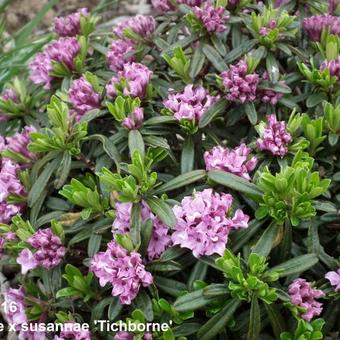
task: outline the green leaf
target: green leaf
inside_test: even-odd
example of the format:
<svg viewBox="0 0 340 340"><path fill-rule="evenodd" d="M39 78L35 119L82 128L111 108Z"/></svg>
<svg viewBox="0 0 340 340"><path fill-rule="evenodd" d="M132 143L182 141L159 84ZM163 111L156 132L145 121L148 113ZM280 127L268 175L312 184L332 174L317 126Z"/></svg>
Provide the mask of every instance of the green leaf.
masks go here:
<svg viewBox="0 0 340 340"><path fill-rule="evenodd" d="M72 157L69 152L65 151L63 154L63 158L62 159L59 167L56 174L57 178L55 184L55 188L58 189L62 187L65 183L68 177L71 167Z"/></svg>
<svg viewBox="0 0 340 340"><path fill-rule="evenodd" d="M88 256L91 257L92 257L99 251L101 243L102 237L102 235L93 233L90 237L89 239L88 246Z"/></svg>
<svg viewBox="0 0 340 340"><path fill-rule="evenodd" d="M258 299L256 295L253 295L251 303L250 316L249 323L249 327L247 336L247 340L256 340L260 338L261 324L261 317Z"/></svg>
<svg viewBox="0 0 340 340"><path fill-rule="evenodd" d="M245 111L247 116L249 120L252 125L256 125L257 123L257 113L255 108L254 103L250 102L245 104Z"/></svg>
<svg viewBox="0 0 340 340"><path fill-rule="evenodd" d="M316 106L322 102L322 101L326 99L324 94L322 93L316 93L309 95L306 101L306 105L308 108L312 108Z"/></svg>
<svg viewBox="0 0 340 340"><path fill-rule="evenodd" d="M222 72L226 70L227 69L227 65L226 64L218 52L212 46L208 45L205 44L203 47L203 52L204 54L207 58L219 72Z"/></svg>
<svg viewBox="0 0 340 340"><path fill-rule="evenodd" d="M240 177L230 173L218 170L212 170L208 172L208 178L212 180L217 183L230 188L236 191L256 196L262 196L263 194L261 190L254 184Z"/></svg>
<svg viewBox="0 0 340 340"><path fill-rule="evenodd" d="M144 257L147 252L147 250L152 234L153 228L153 224L152 220L148 218L143 222L141 230L141 244L139 250L139 251Z"/></svg>
<svg viewBox="0 0 340 340"><path fill-rule="evenodd" d="M158 288L162 290L168 294L175 297L179 297L186 289L186 285L183 283L172 279L159 276L154 276L154 282Z"/></svg>
<svg viewBox="0 0 340 340"><path fill-rule="evenodd" d="M196 49L195 50L191 63L190 68L189 74L192 79L194 79L200 72L204 64L205 60L205 56L202 52L202 48L200 47Z"/></svg>
<svg viewBox="0 0 340 340"><path fill-rule="evenodd" d="M279 71L279 67L277 61L275 57L272 53L268 53L266 60L266 65L267 71L269 75L270 80L274 83L277 83L279 79L280 74Z"/></svg>
<svg viewBox="0 0 340 340"><path fill-rule="evenodd" d="M217 334L225 327L228 322L233 316L234 313L241 303L241 301L237 298L228 301L221 311L216 314L207 322L201 327L197 333L197 339L203 340L216 339Z"/></svg>
<svg viewBox="0 0 340 340"><path fill-rule="evenodd" d="M229 64L240 57L248 52L257 44L257 40L255 39L251 39L253 40L249 40L245 41L239 45L235 48L234 48L226 55L224 59L225 63Z"/></svg>
<svg viewBox="0 0 340 340"><path fill-rule="evenodd" d="M181 172L182 174L187 173L193 170L194 164L194 156L195 154L194 143L191 136L187 136L186 140L184 142L181 157Z"/></svg>
<svg viewBox="0 0 340 340"><path fill-rule="evenodd" d="M176 223L176 218L172 210L168 204L164 201L163 200L156 197L151 197L153 198L147 198L146 201L152 212L157 215L162 222L172 228L175 227Z"/></svg>
<svg viewBox="0 0 340 340"><path fill-rule="evenodd" d="M273 243L279 231L279 226L275 223L273 222L265 231L260 238L254 247L252 251L253 253L266 257L268 256L272 248Z"/></svg>
<svg viewBox="0 0 340 340"><path fill-rule="evenodd" d="M34 204L39 198L41 194L45 189L52 175L57 168L60 164L60 156L59 156L51 162L47 164L47 165L34 183L29 193L27 198L28 206L32 207Z"/></svg>
<svg viewBox="0 0 340 340"><path fill-rule="evenodd" d="M202 128L208 125L220 112L224 111L227 107L227 102L225 99L221 99L215 104L206 111L203 115L199 122L199 127Z"/></svg>
<svg viewBox="0 0 340 340"><path fill-rule="evenodd" d="M204 170L194 170L181 175L180 175L166 183L162 185L153 192L154 194L158 194L163 193L177 189L190 184L198 181L202 179L206 176L206 171Z"/></svg>
<svg viewBox="0 0 340 340"><path fill-rule="evenodd" d="M280 334L286 330L287 328L285 321L277 305L273 304L267 304L265 303L264 305L266 309L268 316L272 326L272 329L277 339L281 338L280 337Z"/></svg>
<svg viewBox="0 0 340 340"><path fill-rule="evenodd" d="M306 254L294 258L278 265L271 268L263 275L267 276L266 275L271 273L276 272L281 276L279 277L283 277L291 275L299 274L309 269L315 265L319 260L317 256L314 254Z"/></svg>
<svg viewBox="0 0 340 340"><path fill-rule="evenodd" d="M141 227L142 223L141 216L141 210L140 203L134 203L132 207L131 216L131 226L130 233L131 239L134 245L137 249L140 245L141 241Z"/></svg>
<svg viewBox="0 0 340 340"><path fill-rule="evenodd" d="M131 130L129 133L128 142L130 153L131 158L132 156L136 150L140 152L140 153L144 158L145 152L145 147L142 135L140 133L138 130Z"/></svg>
<svg viewBox="0 0 340 340"><path fill-rule="evenodd" d="M115 297L111 302L108 309L108 319L111 321L115 320L120 314L123 307L123 305L122 305L117 297Z"/></svg>
<svg viewBox="0 0 340 340"><path fill-rule="evenodd" d="M142 311L147 321L152 321L153 319L153 312L152 303L150 298L147 293L143 290L141 290L137 296L133 301L133 307Z"/></svg>

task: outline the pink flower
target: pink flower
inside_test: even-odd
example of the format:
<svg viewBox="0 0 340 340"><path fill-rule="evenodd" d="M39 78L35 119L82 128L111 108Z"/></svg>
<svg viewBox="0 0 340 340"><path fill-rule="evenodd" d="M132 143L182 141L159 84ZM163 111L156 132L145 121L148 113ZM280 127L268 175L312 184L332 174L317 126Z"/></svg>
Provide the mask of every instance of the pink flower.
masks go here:
<svg viewBox="0 0 340 340"><path fill-rule="evenodd" d="M317 15L303 19L303 26L307 33L310 39L316 41L320 41L321 34L324 29L329 28L331 34L340 35L340 18L336 16L328 15L330 14L325 14L321 15Z"/></svg>
<svg viewBox="0 0 340 340"><path fill-rule="evenodd" d="M128 39L117 39L112 42L111 48L107 54L107 59L109 63L109 66L111 70L116 72L121 71L126 63L135 62L135 41Z"/></svg>
<svg viewBox="0 0 340 340"><path fill-rule="evenodd" d="M23 156L29 161L33 161L37 159L37 155L28 150L28 145L31 141L30 134L37 131L36 127L30 126L25 126L23 130L20 132L15 133L13 136L10 136L5 138L5 145L3 149L1 150L9 150L22 155Z"/></svg>
<svg viewBox="0 0 340 340"><path fill-rule="evenodd" d="M257 73L249 74L247 72L248 66L244 60L240 60L236 65L231 65L229 70L222 72L221 75L223 82L223 84L227 92L226 98L230 101L239 101L242 103L256 100L256 91L259 80L259 77Z"/></svg>
<svg viewBox="0 0 340 340"><path fill-rule="evenodd" d="M124 32L127 28L131 30L135 33L139 35L144 38L150 38L154 31L156 27L156 22L153 16L137 15L134 17L132 17L122 21L118 23L119 24L115 27L113 31L118 38L125 39Z"/></svg>
<svg viewBox="0 0 340 340"><path fill-rule="evenodd" d="M112 296L119 296L120 304L131 304L132 301L137 295L141 286L148 287L153 281L152 274L146 271L139 253L132 251L130 254L113 239L108 245L107 251L95 254L91 262L90 270L99 278L99 282L102 287L109 283L112 285Z"/></svg>
<svg viewBox="0 0 340 340"><path fill-rule="evenodd" d="M337 292L339 292L340 290L340 268L336 271L331 271L327 273L326 272L325 278L329 280L331 285L334 286L334 290Z"/></svg>
<svg viewBox="0 0 340 340"><path fill-rule="evenodd" d="M107 95L113 99L117 94L117 87L119 87L121 82L125 82L128 84L124 85L122 91L124 96L143 97L145 96L147 87L150 81L152 73L147 67L141 64L137 63L129 63L123 65L123 70L118 72L118 77L113 77L110 81L106 86Z"/></svg>
<svg viewBox="0 0 340 340"><path fill-rule="evenodd" d="M22 274L26 274L28 271L33 269L37 267L38 265L38 263L35 257L31 251L27 248L26 248L22 250L16 260L17 263L21 265L21 272Z"/></svg>
<svg viewBox="0 0 340 340"><path fill-rule="evenodd" d="M69 90L69 98L76 115L76 120L80 120L80 119L85 113L89 111L100 107L101 100L100 95L96 92L92 86L86 79L83 75L80 79L74 80L72 85Z"/></svg>
<svg viewBox="0 0 340 340"><path fill-rule="evenodd" d="M336 57L338 58L329 61L325 61L321 64L320 69L323 70L327 68L330 72L330 75L333 76L337 77L337 81L340 82L340 57ZM340 20L339 23L340 25Z"/></svg>
<svg viewBox="0 0 340 340"><path fill-rule="evenodd" d="M28 321L25 311L25 306L24 302L25 298L25 291L23 287L16 289L10 288L4 292L4 302L7 307L4 311L4 315L7 322L15 325L16 330L20 330L20 326L24 323L27 323ZM15 308L10 308L11 306L15 306Z"/></svg>
<svg viewBox="0 0 340 340"><path fill-rule="evenodd" d="M55 18L54 25L54 29L56 33L60 36L65 37L67 36L74 37L80 33L80 20L81 16L87 16L88 12L87 8L83 8L81 9L80 9L76 12L64 17L59 17Z"/></svg>
<svg viewBox="0 0 340 340"><path fill-rule="evenodd" d="M290 284L288 292L289 292L291 302L299 307L304 308L305 312L301 316L304 320L309 321L315 316L321 315L322 309L322 303L316 301L316 299L320 298L326 295L320 290L313 288L311 283L301 278L297 278L299 279L294 280L292 284Z"/></svg>
<svg viewBox="0 0 340 340"><path fill-rule="evenodd" d="M182 247L191 249L195 257L208 256L216 253L222 256L226 247L229 233L232 229L247 228L248 224L249 216L245 215L240 209L237 209L234 216L230 216L233 199L231 195L223 193L213 193L213 189L206 189L201 192L195 192L192 196L188 196L183 199L180 205L176 205L173 210L177 220L175 231L172 235L172 240L174 244Z"/></svg>
<svg viewBox="0 0 340 340"><path fill-rule="evenodd" d="M267 103L269 103L273 105L276 105L279 100L283 97L283 94L270 89L259 89L258 91L258 95L262 102ZM269 76L267 72L264 72L262 79L266 81L269 81ZM283 85L286 83L283 81L281 81L278 83Z"/></svg>
<svg viewBox="0 0 340 340"><path fill-rule="evenodd" d="M267 116L267 126L260 125L260 137L257 141L257 147L261 150L266 150L270 151L273 155L280 156L281 158L285 156L288 151L287 145L292 142L292 138L286 128L286 121L277 121L275 114Z"/></svg>
<svg viewBox="0 0 340 340"><path fill-rule="evenodd" d="M65 37L51 43L47 46L43 52L37 54L34 59L29 65L30 73L29 78L36 84L43 84L45 89L50 89L52 85L51 83L54 77L49 74L53 71L53 62L57 62L63 64L69 71L73 71L75 66L74 63L74 59L77 55L80 49L80 45L75 37Z"/></svg>
<svg viewBox="0 0 340 340"><path fill-rule="evenodd" d="M207 170L220 170L232 173L236 175L244 178L250 180L249 172L253 171L255 168L258 160L254 157L249 157L252 150L245 145L247 144L241 144L240 146L234 149L225 148L221 146L214 146L211 150L204 153L204 159Z"/></svg>
<svg viewBox="0 0 340 340"><path fill-rule="evenodd" d="M166 0L151 0L152 4L153 7L158 10L162 12L166 12L175 10L175 8L171 2L172 1Z"/></svg>
<svg viewBox="0 0 340 340"><path fill-rule="evenodd" d="M186 5L190 7L200 6L203 2L205 0L177 0L178 5L179 4L183 4Z"/></svg>
<svg viewBox="0 0 340 340"><path fill-rule="evenodd" d="M65 340L69 339L80 340L91 340L91 333L87 330L79 330L74 326L75 322L73 321L66 321L63 325L63 331L60 332L60 336L56 336L55 335L54 340Z"/></svg>
<svg viewBox="0 0 340 340"><path fill-rule="evenodd" d="M202 8L198 7L199 6L194 7L193 11L195 15L203 24L207 31L212 32L223 32L228 28L224 25L229 18L229 16L225 14L225 10L223 7L219 7L215 8L210 1L204 3Z"/></svg>
<svg viewBox="0 0 340 340"><path fill-rule="evenodd" d="M149 259L151 260L160 256L171 244L171 240L168 227L163 224L151 211L146 203L143 200L141 208L141 216L143 222L150 218L153 224L153 228L151 238L148 246L147 253ZM118 203L118 201L115 205L116 211L116 218L113 224L113 233L119 233L124 234L129 232L131 227L131 215L132 203Z"/></svg>
<svg viewBox="0 0 340 340"><path fill-rule="evenodd" d="M138 129L142 126L144 118L144 112L143 108L135 108L128 116L128 117L123 120L122 125L124 127L130 130L137 129Z"/></svg>
<svg viewBox="0 0 340 340"><path fill-rule="evenodd" d="M25 196L26 192L24 187L20 181L17 174L20 169L20 167L16 164L10 160L4 159L0 160L0 223L8 223L12 217L23 210L24 206L23 204L16 204L8 203L7 199L9 195L14 194L20 196Z"/></svg>
<svg viewBox="0 0 340 340"><path fill-rule="evenodd" d="M187 85L182 92L174 93L169 93L168 99L163 102L164 106L170 110L174 113L174 117L179 121L183 120L189 120L193 121L197 124L202 117L205 112L219 100L219 96L213 96L209 95L208 91L201 86L194 87L194 85Z"/></svg>
<svg viewBox="0 0 340 340"><path fill-rule="evenodd" d="M3 91L0 96L0 98L1 100L7 102L7 101L11 101L15 103L18 103L19 99L17 95L13 89L9 88L4 90ZM0 111L0 123L5 121L9 118L8 117L6 114L2 114Z"/></svg>
<svg viewBox="0 0 340 340"><path fill-rule="evenodd" d="M65 255L65 249L60 238L53 233L51 228L37 230L26 242L36 250L32 256L32 251L25 249L21 252L17 261L18 263L22 264L22 272L27 272L27 270L35 268L37 266L42 266L43 268L50 269L55 267L61 262ZM24 259L25 254L28 258Z"/></svg>

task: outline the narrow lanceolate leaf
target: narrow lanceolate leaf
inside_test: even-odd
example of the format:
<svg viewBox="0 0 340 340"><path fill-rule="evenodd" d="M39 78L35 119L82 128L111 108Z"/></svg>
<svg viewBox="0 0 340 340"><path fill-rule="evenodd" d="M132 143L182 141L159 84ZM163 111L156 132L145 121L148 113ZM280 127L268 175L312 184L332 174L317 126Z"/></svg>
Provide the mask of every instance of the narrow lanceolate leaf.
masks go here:
<svg viewBox="0 0 340 340"><path fill-rule="evenodd" d="M270 79L273 83L276 83L279 79L279 75L280 75L279 71L279 67L275 57L272 53L270 53L267 55L266 62L267 72L268 72Z"/></svg>
<svg viewBox="0 0 340 340"><path fill-rule="evenodd" d="M257 296L254 295L252 299L250 312L249 327L247 336L247 340L255 340L259 339L261 327L261 317L258 299Z"/></svg>
<svg viewBox="0 0 340 340"><path fill-rule="evenodd" d="M193 170L194 162L194 156L195 152L194 148L194 144L191 136L188 136L185 141L183 145L183 148L181 156L181 173L183 174L189 172Z"/></svg>
<svg viewBox="0 0 340 340"><path fill-rule="evenodd" d="M298 274L302 273L307 270L314 266L318 261L318 257L314 254L305 254L307 255L302 255L294 258L271 268L270 269L267 273L271 273L276 272L282 277ZM266 273L264 274L266 277Z"/></svg>
<svg viewBox="0 0 340 340"><path fill-rule="evenodd" d="M163 200L156 197L151 197L153 198L147 198L146 201L152 212L157 215L162 222L172 228L176 225L176 218L172 210L168 204L164 201Z"/></svg>
<svg viewBox="0 0 340 340"><path fill-rule="evenodd" d="M203 179L206 175L206 171L204 170L194 170L178 176L177 177L162 185L153 192L155 194L165 193L166 192L180 188Z"/></svg>
<svg viewBox="0 0 340 340"><path fill-rule="evenodd" d="M141 154L142 155L144 156L145 152L145 147L142 135L140 133L138 130L131 130L129 133L128 143L131 157L133 155L134 151L138 150Z"/></svg>
<svg viewBox="0 0 340 340"><path fill-rule="evenodd" d="M226 64L218 52L212 46L208 45L204 45L203 48L203 52L204 54L207 58L219 72L222 72L227 69L227 65Z"/></svg>
<svg viewBox="0 0 340 340"><path fill-rule="evenodd" d="M217 183L225 186L237 191L247 194L249 194L257 196L262 196L262 191L254 184L240 177L233 174L218 170L213 170L208 172L208 178L209 178Z"/></svg>
<svg viewBox="0 0 340 340"><path fill-rule="evenodd" d="M252 251L252 252L257 254L263 256L267 257L269 254L272 248L274 241L275 240L277 236L279 231L279 227L276 223L272 223L265 231L260 238L254 247Z"/></svg>
<svg viewBox="0 0 340 340"><path fill-rule="evenodd" d="M221 99L214 105L206 111L202 117L199 122L199 127L202 128L206 126L219 114L224 111L227 107L227 102L225 99Z"/></svg>
<svg viewBox="0 0 340 340"><path fill-rule="evenodd" d="M131 228L130 233L131 239L134 245L138 248L141 243L141 227L142 223L141 216L141 211L140 204L138 203L134 203L132 207L131 216Z"/></svg>
<svg viewBox="0 0 340 340"><path fill-rule="evenodd" d="M225 327L227 323L232 317L234 313L241 303L241 301L237 298L228 301L222 310L216 314L207 322L201 327L197 333L197 339L203 340L216 339L216 335Z"/></svg>
<svg viewBox="0 0 340 340"><path fill-rule="evenodd" d="M256 125L257 121L257 113L255 108L254 103L246 103L245 106L245 111L247 116L249 120L252 125Z"/></svg>
<svg viewBox="0 0 340 340"><path fill-rule="evenodd" d="M58 189L62 187L65 183L71 169L72 156L68 153L70 152L65 151L60 165L57 171L57 178L55 184L55 188Z"/></svg>
<svg viewBox="0 0 340 340"><path fill-rule="evenodd" d="M27 201L29 207L32 207L34 204L39 198L41 193L43 192L47 185L53 173L58 167L60 164L60 157L58 156L55 160L47 164L47 165L34 183L28 195Z"/></svg>
<svg viewBox="0 0 340 340"><path fill-rule="evenodd" d="M265 308L266 308L267 314L272 326L272 329L277 339L281 338L280 337L280 334L286 330L287 328L285 321L280 311L278 306L274 304L264 304Z"/></svg>
<svg viewBox="0 0 340 340"><path fill-rule="evenodd" d="M202 51L202 47L201 49L200 47L196 49L193 55L193 58L191 62L189 74L192 79L194 79L200 72L204 64L205 60L205 56Z"/></svg>

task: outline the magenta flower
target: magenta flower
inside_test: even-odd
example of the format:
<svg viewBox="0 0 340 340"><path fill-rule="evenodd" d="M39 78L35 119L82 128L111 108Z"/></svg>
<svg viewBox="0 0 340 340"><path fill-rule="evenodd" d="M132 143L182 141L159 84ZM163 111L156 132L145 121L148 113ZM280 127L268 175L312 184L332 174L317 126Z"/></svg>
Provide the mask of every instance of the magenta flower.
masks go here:
<svg viewBox="0 0 340 340"><path fill-rule="evenodd" d="M333 286L335 291L338 292L340 291L340 268L336 271L331 271L326 273L325 278L331 282L329 283Z"/></svg>
<svg viewBox="0 0 340 340"><path fill-rule="evenodd" d="M221 75L223 82L223 84L227 92L226 98L230 101L239 101L242 103L256 100L256 91L259 80L259 77L257 73L249 74L247 72L248 67L246 61L242 60L235 65L231 65L229 70L222 72Z"/></svg>
<svg viewBox="0 0 340 340"><path fill-rule="evenodd" d="M26 248L22 250L17 259L17 263L21 264L22 268L22 273L25 274L29 270L36 268L38 266L48 269L56 267L62 260L65 254L65 249L60 238L53 233L51 228L37 230L27 241L28 244L32 246L36 250L33 254L30 250Z"/></svg>
<svg viewBox="0 0 340 340"><path fill-rule="evenodd" d="M16 164L10 160L4 159L0 160L0 223L8 223L12 217L23 210L24 206L23 204L16 204L8 203L7 199L9 195L14 194L20 196L25 196L26 192L24 187L20 181L17 174L20 169L20 167Z"/></svg>
<svg viewBox="0 0 340 340"><path fill-rule="evenodd" d="M43 84L45 89L50 89L52 85L51 84L54 78L50 75L53 70L53 62L57 62L62 64L67 67L68 70L73 71L75 66L74 63L74 59L77 55L80 49L80 45L75 37L65 37L53 42L47 46L43 52L37 54L34 59L29 65L30 73L29 78L36 84Z"/></svg>
<svg viewBox="0 0 340 340"><path fill-rule="evenodd" d="M234 149L231 149L220 146L214 146L211 150L204 153L204 159L207 170L220 170L232 173L236 175L244 178L250 181L250 177L249 173L255 169L257 162L256 157L250 157L251 149L246 146L247 145L243 143Z"/></svg>
<svg viewBox="0 0 340 340"><path fill-rule="evenodd" d="M174 113L174 117L179 121L184 120L189 120L194 122L197 124L202 117L205 112L219 100L219 96L213 96L209 95L208 91L201 86L194 87L194 85L187 85L182 92L174 93L170 93L167 99L163 103L166 108L170 110Z"/></svg>
<svg viewBox="0 0 340 340"><path fill-rule="evenodd" d="M135 61L135 41L128 39L117 39L112 42L111 47L109 51L106 56L111 70L116 72L121 71L126 63L130 63Z"/></svg>
<svg viewBox="0 0 340 340"><path fill-rule="evenodd" d="M150 81L152 73L147 67L139 63L129 63L123 65L123 70L118 72L118 77L113 77L110 81L106 86L107 95L112 98L117 95L117 87L124 86L122 91L124 96L144 97L146 93L147 87Z"/></svg>
<svg viewBox="0 0 340 340"><path fill-rule="evenodd" d="M262 102L265 103L269 103L272 105L276 105L278 102L283 96L283 94L270 89L259 89L258 91L258 95ZM269 81L269 76L267 72L264 72L262 79L266 81ZM281 81L278 83L283 85L286 83L283 81Z"/></svg>
<svg viewBox="0 0 340 340"><path fill-rule="evenodd" d="M321 64L320 69L323 70L327 68L330 72L330 75L333 76L337 77L337 80L339 83L340 79L340 57L336 57L338 58L329 61L325 61ZM340 20L339 23L340 25Z"/></svg>
<svg viewBox="0 0 340 340"><path fill-rule="evenodd" d="M223 7L219 7L215 8L210 1L203 3L202 9L198 6L194 7L193 11L195 15L202 23L208 32L224 32L227 28L225 24L229 17L229 16L225 14L225 10Z"/></svg>
<svg viewBox="0 0 340 340"><path fill-rule="evenodd" d="M10 288L3 293L4 298L4 302L6 306L14 306L17 308L8 308L4 309L4 316L7 322L16 326L16 330L20 330L21 325L28 322L28 319L25 312L25 303L24 301L26 296L24 288L22 286L17 289Z"/></svg>
<svg viewBox="0 0 340 340"><path fill-rule="evenodd" d="M119 22L113 31L116 36L121 39L125 39L124 32L127 28L128 29L139 35L144 38L150 38L154 31L156 27L156 22L153 16L138 15Z"/></svg>
<svg viewBox="0 0 340 340"><path fill-rule="evenodd" d="M205 1L203 0L177 0L178 5L179 4L183 4L191 7L199 6Z"/></svg>
<svg viewBox="0 0 340 340"><path fill-rule="evenodd" d="M301 316L304 320L309 321L315 316L321 315L322 309L322 303L315 300L326 295L320 290L313 288L311 283L301 278L297 278L299 279L294 280L292 284L289 285L289 290L288 290L290 297L291 302L295 305L304 309L305 311Z"/></svg>
<svg viewBox="0 0 340 340"><path fill-rule="evenodd" d="M89 111L100 107L101 99L100 94L97 93L92 86L86 79L83 75L80 79L74 80L72 85L69 90L69 98L76 115L76 120L79 120L85 113Z"/></svg>
<svg viewBox="0 0 340 340"><path fill-rule="evenodd" d="M33 161L37 159L37 155L34 153L28 150L28 145L31 141L30 134L37 131L36 127L30 126L25 126L23 130L20 132L15 133L13 136L10 136L5 138L5 144L3 148L2 149L0 145L0 151L5 150L9 150L17 153L23 156L29 161Z"/></svg>
<svg viewBox="0 0 340 340"><path fill-rule="evenodd" d="M80 33L80 22L81 16L87 16L88 12L87 8L83 8L81 9L80 9L76 12L64 17L59 17L55 18L54 23L54 31L60 36L64 37L68 36L70 37L74 37Z"/></svg>
<svg viewBox="0 0 340 340"><path fill-rule="evenodd" d="M148 287L153 281L152 274L146 271L139 253L133 251L129 253L114 240L109 243L106 251L95 254L91 262L90 270L99 278L99 284L103 287L108 283L112 283L112 296L119 296L120 304L131 304L132 301L137 295L141 286Z"/></svg>
<svg viewBox="0 0 340 340"><path fill-rule="evenodd" d="M334 16L327 14L323 15L318 15L306 18L303 21L303 27L306 31L310 39L316 41L320 41L321 34L324 29L329 28L330 32L335 35L340 35L340 17Z"/></svg>
<svg viewBox="0 0 340 340"><path fill-rule="evenodd" d="M221 193L213 193L213 189L206 189L201 192L195 192L192 196L188 196L183 199L180 205L176 205L173 209L177 222L172 238L173 244L186 248L191 249L195 257L208 256L216 253L222 256L225 250L229 233L232 229L247 228L248 224L249 216L245 215L242 210L237 209L232 217L231 213L231 209L233 198L230 194Z"/></svg>
<svg viewBox="0 0 340 340"><path fill-rule="evenodd" d="M144 112L143 108L136 108L123 120L122 125L122 126L129 130L138 129L142 126L144 118Z"/></svg>
<svg viewBox="0 0 340 340"><path fill-rule="evenodd" d="M162 12L166 12L175 10L175 8L171 2L172 1L166 0L151 0L152 6L156 9Z"/></svg>
<svg viewBox="0 0 340 340"><path fill-rule="evenodd" d="M53 340L65 340L69 339L82 340L91 340L91 335L90 331L86 330L79 330L74 326L75 322L73 321L66 321L63 325L63 329L60 333L60 336L55 336Z"/></svg>
<svg viewBox="0 0 340 340"><path fill-rule="evenodd" d="M171 240L168 227L163 224L151 211L146 203L143 200L141 208L141 212L142 222L150 218L153 224L153 229L150 241L148 247L147 251L147 255L150 260L157 258L170 246ZM116 234L117 233L124 234L129 232L131 227L131 217L132 203L118 203L118 201L115 205L116 211L116 216L115 220L113 224L113 233Z"/></svg>
<svg viewBox="0 0 340 340"><path fill-rule="evenodd" d="M267 125L261 124L259 126L259 131L260 137L257 141L257 147L261 150L265 150L270 151L273 155L277 156L284 157L288 151L287 145L292 142L292 137L287 130L285 121L277 121L275 114L267 116Z"/></svg>

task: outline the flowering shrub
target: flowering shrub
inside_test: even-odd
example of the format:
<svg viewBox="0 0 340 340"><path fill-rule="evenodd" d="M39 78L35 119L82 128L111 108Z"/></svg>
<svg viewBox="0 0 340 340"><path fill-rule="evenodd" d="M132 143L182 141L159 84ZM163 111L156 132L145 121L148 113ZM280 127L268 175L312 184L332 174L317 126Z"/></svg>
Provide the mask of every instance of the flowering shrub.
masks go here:
<svg viewBox="0 0 340 340"><path fill-rule="evenodd" d="M111 339L115 340L134 339L307 339L338 338L340 326L340 184L340 81L340 39L339 22L340 6L337 1L152 0L153 14L124 18L109 29L103 19L85 9L55 20L53 39L32 56L21 75L1 85L0 109L0 248L2 273L8 278L8 286L2 289L2 315L21 339ZM162 324L166 328L146 329L147 323ZM129 326L121 329L113 324Z"/></svg>

